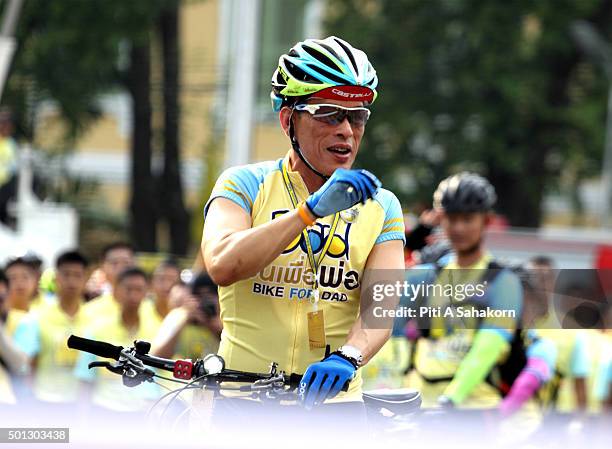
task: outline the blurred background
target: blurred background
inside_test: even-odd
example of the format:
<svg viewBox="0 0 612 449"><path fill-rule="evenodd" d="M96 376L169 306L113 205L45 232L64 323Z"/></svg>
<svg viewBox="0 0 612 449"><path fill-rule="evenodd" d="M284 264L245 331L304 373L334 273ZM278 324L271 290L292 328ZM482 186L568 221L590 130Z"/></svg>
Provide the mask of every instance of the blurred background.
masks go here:
<svg viewBox="0 0 612 449"><path fill-rule="evenodd" d="M2 50L0 132L0 259L34 248L49 266L60 250L76 246L95 259L104 245L117 240L129 241L140 254L168 253L194 260L201 236L203 206L220 171L226 166L281 157L289 146L269 105L270 78L280 55L301 39L335 34L367 52L379 74L380 90L357 163L373 171L401 199L410 228L421 211L429 207L435 185L452 171L474 170L488 177L498 191L498 218L489 242L502 256L521 259L545 251L562 267L612 266L612 250L606 243L612 241L612 97L611 0L514 1L504 4L471 0L69 0L5 0L0 2Z"/></svg>

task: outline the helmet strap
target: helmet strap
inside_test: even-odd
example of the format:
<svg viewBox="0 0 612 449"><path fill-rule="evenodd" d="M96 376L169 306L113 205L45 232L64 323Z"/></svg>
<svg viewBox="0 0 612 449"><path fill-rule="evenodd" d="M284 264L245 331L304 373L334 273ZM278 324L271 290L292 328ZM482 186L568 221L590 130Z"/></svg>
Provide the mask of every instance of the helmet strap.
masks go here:
<svg viewBox="0 0 612 449"><path fill-rule="evenodd" d="M305 165L314 173L326 181L329 177L316 170L312 164L306 159L300 147L294 132L293 121L292 116L293 118L293 107L292 110L291 115L289 119L289 128L288 130L291 143L293 149L298 155Z"/></svg>

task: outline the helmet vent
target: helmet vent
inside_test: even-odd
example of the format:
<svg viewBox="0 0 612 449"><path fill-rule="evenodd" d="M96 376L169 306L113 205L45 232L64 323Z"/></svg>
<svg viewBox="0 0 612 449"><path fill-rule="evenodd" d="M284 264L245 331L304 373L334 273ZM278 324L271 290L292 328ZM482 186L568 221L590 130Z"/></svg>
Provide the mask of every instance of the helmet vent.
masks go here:
<svg viewBox="0 0 612 449"><path fill-rule="evenodd" d="M330 53L336 58L340 60L342 59L334 49L327 44L320 40L316 42L319 44L317 45L319 45Z"/></svg>
<svg viewBox="0 0 612 449"><path fill-rule="evenodd" d="M307 46L304 46L304 50L310 55L317 60L323 64L329 67L337 67L337 64L333 62L330 58L318 51L314 49Z"/></svg>
<svg viewBox="0 0 612 449"><path fill-rule="evenodd" d="M334 39L344 50L346 54L347 54L355 72L358 73L359 71L355 60L353 56L353 52L339 39L335 38L337 39Z"/></svg>
<svg viewBox="0 0 612 449"><path fill-rule="evenodd" d="M339 85L343 85L346 84L346 80L343 79L339 77L320 67L316 67L309 64L308 63L308 67L316 71L322 75L328 78Z"/></svg>

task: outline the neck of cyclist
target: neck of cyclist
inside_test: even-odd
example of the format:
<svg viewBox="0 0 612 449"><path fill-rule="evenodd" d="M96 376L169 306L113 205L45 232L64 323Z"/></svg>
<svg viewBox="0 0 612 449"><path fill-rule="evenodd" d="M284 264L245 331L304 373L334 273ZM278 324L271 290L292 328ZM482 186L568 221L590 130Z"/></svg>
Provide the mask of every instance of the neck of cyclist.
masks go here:
<svg viewBox="0 0 612 449"><path fill-rule="evenodd" d="M297 171L300 175L306 186L309 192L312 193L316 191L327 181L317 174L312 171L301 159L296 152L292 148L290 158L290 166L292 171ZM309 161L311 163L313 162Z"/></svg>
<svg viewBox="0 0 612 449"><path fill-rule="evenodd" d="M475 264L481 259L484 254L484 250L481 238L475 245L469 248L462 250L456 250L457 264L461 267L469 267Z"/></svg>

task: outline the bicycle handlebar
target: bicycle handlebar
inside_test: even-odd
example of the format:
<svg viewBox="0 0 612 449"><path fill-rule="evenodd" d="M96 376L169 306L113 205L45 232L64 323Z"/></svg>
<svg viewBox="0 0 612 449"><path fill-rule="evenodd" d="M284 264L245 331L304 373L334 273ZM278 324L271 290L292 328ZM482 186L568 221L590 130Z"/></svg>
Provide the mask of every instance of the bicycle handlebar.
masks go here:
<svg viewBox="0 0 612 449"><path fill-rule="evenodd" d="M68 338L67 345L69 348L87 352L103 358L110 358L115 360L119 360L121 352L124 348L120 346L116 346L109 343L92 340L72 335Z"/></svg>
<svg viewBox="0 0 612 449"><path fill-rule="evenodd" d="M150 344L142 341L137 341L134 348L125 348L121 346L116 346L109 343L93 340L71 335L68 339L67 344L69 348L87 352L103 358L109 358L118 361L123 360L134 363L139 362L144 365L172 372L175 377L181 379L195 379L206 376L211 380L218 382L236 382L253 383L260 381L275 379L282 375L283 384L294 388L298 387L303 375L299 374L293 374L287 375L276 371L276 363L272 363L270 373L254 373L224 369L220 373L212 374L206 373L201 358L193 361L167 359L149 355ZM348 391L349 381L343 385L342 391Z"/></svg>

